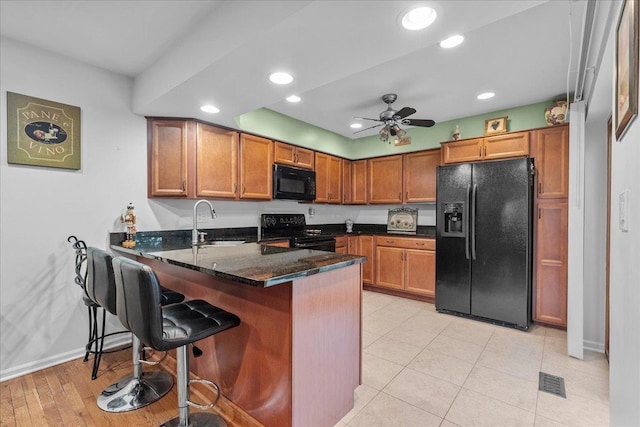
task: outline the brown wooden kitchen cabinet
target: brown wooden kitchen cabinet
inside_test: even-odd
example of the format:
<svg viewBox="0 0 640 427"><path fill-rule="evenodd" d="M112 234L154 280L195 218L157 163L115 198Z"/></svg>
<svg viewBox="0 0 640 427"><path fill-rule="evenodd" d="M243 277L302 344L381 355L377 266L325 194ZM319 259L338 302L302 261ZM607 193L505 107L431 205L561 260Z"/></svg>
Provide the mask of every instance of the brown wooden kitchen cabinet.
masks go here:
<svg viewBox="0 0 640 427"><path fill-rule="evenodd" d="M356 161L351 161L351 204L366 204L368 199L367 198L367 160L358 160Z"/></svg>
<svg viewBox="0 0 640 427"><path fill-rule="evenodd" d="M189 164L195 160L191 147L191 142L194 138L195 130L195 123L182 120L162 120L148 119L147 123L148 137L148 197L173 197L186 198L195 193L194 183L195 177L189 172L194 168Z"/></svg>
<svg viewBox="0 0 640 427"><path fill-rule="evenodd" d="M482 160L492 160L515 157L528 156L530 151L529 131L523 132L512 132L484 138L483 145L483 153Z"/></svg>
<svg viewBox="0 0 640 427"><path fill-rule="evenodd" d="M403 202L403 159L402 155L390 156L368 159L368 202L372 204L398 204Z"/></svg>
<svg viewBox="0 0 640 427"><path fill-rule="evenodd" d="M399 291L398 295L427 297L431 299L435 297L435 239L430 239L376 236L376 275L375 285L381 287Z"/></svg>
<svg viewBox="0 0 640 427"><path fill-rule="evenodd" d="M342 159L334 156L316 152L315 155L316 182L316 202L321 203L325 203L340 204L342 200Z"/></svg>
<svg viewBox="0 0 640 427"><path fill-rule="evenodd" d="M307 169L314 169L314 159L315 161L314 151L309 149L303 148L277 141L274 141L274 162Z"/></svg>
<svg viewBox="0 0 640 427"><path fill-rule="evenodd" d="M470 162L482 160L483 142L483 138L473 138L450 142L445 142L441 143L442 153L442 163L444 164L464 162Z"/></svg>
<svg viewBox="0 0 640 427"><path fill-rule="evenodd" d="M535 130L532 132L533 136L534 154L537 173L537 185L536 189L538 198L564 198L568 197L568 172L569 164L568 160L569 154L569 131L568 124Z"/></svg>
<svg viewBox="0 0 640 427"><path fill-rule="evenodd" d="M373 284L374 282L375 265L374 236L370 235L359 235L357 238L357 248L354 254L368 257L367 261L362 264L362 280L364 284Z"/></svg>
<svg viewBox="0 0 640 427"><path fill-rule="evenodd" d="M476 138L442 143L442 160L444 164L488 160L492 160L524 156L528 156L530 151L529 131L523 132L513 132L482 138Z"/></svg>
<svg viewBox="0 0 640 427"><path fill-rule="evenodd" d="M440 149L435 149L416 152L414 153L404 154L403 177L404 196L403 203L428 202L436 202L436 172L441 160L441 153Z"/></svg>
<svg viewBox="0 0 640 427"><path fill-rule="evenodd" d="M335 239L335 251L336 253L347 254L348 252L348 240L347 236L336 236Z"/></svg>
<svg viewBox="0 0 640 427"><path fill-rule="evenodd" d="M532 152L535 156L536 176L535 220L534 225L534 301L533 320L539 323L561 327L567 327L568 233L568 205L569 129L567 124L532 130Z"/></svg>
<svg viewBox="0 0 640 427"><path fill-rule="evenodd" d="M238 132L230 129L221 128L194 120L180 119L165 119L147 118L148 126L148 197L179 197L193 199L198 198L271 200L273 145L271 140Z"/></svg>
<svg viewBox="0 0 640 427"><path fill-rule="evenodd" d="M342 204L352 204L352 172L351 161L346 159L342 159Z"/></svg>
<svg viewBox="0 0 640 427"><path fill-rule="evenodd" d="M245 134L241 134L240 143L240 171L239 175L240 179L239 198L243 199L272 200L272 172L273 146L271 140L256 136Z"/></svg>
<svg viewBox="0 0 640 427"><path fill-rule="evenodd" d="M568 268L567 264L568 252L568 205L567 200L541 199L537 205L536 217L537 216L535 236L535 298L534 321L557 326L566 327L567 323L567 284Z"/></svg>
<svg viewBox="0 0 640 427"><path fill-rule="evenodd" d="M196 197L211 198L222 198L235 199L237 194L238 180L238 148L239 136L238 132L201 123L197 123L196 154L197 163L196 172Z"/></svg>

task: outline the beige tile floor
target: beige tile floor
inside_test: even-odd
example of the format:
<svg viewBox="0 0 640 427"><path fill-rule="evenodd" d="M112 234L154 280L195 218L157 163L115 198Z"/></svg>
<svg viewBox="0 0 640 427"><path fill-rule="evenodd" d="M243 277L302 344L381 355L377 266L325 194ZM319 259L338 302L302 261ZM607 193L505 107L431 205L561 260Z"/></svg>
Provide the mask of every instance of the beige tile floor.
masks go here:
<svg viewBox="0 0 640 427"><path fill-rule="evenodd" d="M335 427L348 427L489 426L494 427L545 426L609 426L609 409L608 364L603 354L586 351L584 361L566 356L566 332L536 325L524 332L435 312L434 305L365 291L363 299L363 352L362 385L355 391L355 407ZM538 390L538 371L564 377L567 399Z"/></svg>

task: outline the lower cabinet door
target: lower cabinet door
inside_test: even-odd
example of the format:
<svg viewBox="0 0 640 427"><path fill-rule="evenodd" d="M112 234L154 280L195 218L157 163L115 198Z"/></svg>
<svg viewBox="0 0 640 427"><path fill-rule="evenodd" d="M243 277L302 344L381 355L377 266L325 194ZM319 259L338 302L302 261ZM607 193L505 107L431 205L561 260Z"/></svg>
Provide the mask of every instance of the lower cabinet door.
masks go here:
<svg viewBox="0 0 640 427"><path fill-rule="evenodd" d="M407 249L405 252L405 289L413 293L435 297L435 251L415 250Z"/></svg>
<svg viewBox="0 0 640 427"><path fill-rule="evenodd" d="M386 247L376 246L376 285L394 289L403 289L404 277L404 254L405 250L400 248Z"/></svg>

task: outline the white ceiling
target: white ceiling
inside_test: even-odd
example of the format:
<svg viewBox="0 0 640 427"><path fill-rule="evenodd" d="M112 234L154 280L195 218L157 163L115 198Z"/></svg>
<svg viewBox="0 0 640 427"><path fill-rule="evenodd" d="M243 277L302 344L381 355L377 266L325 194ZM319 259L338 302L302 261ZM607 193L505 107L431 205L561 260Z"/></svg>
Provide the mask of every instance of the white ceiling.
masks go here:
<svg viewBox="0 0 640 427"><path fill-rule="evenodd" d="M574 90L576 69L585 4L585 0L519 1L333 1L18 1L0 1L0 34L6 37L134 78L132 110L142 115L193 117L236 128L236 116L264 107L348 137L354 137L350 124L355 116L376 118L386 106L379 97L388 92L398 93L395 109L410 105L419 111L410 118L449 120L552 99L566 93L568 75L570 92ZM398 25L401 14L415 5L431 5L438 13L437 21L425 30L410 32ZM286 88L268 82L268 73L281 69L292 73L296 80ZM446 51L436 43L456 32L466 36L463 45ZM222 112L211 116L198 110L202 103L214 103ZM477 101L476 94L491 90L497 95L489 101ZM303 101L294 105L283 100L290 94L298 94ZM354 135L358 137L374 134L375 130Z"/></svg>

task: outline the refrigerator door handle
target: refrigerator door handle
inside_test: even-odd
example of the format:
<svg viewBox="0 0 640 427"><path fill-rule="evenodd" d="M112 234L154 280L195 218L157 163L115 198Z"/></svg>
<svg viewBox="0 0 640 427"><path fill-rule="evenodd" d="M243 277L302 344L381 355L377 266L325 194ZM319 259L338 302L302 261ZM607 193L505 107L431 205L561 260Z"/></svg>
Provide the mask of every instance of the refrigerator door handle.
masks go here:
<svg viewBox="0 0 640 427"><path fill-rule="evenodd" d="M465 237L465 251L466 259L470 259L469 240L469 228L467 225L467 231L466 229L464 233ZM471 209L470 208L471 196L471 186L467 184L467 198L466 202L467 210ZM466 224L469 224L468 220Z"/></svg>
<svg viewBox="0 0 640 427"><path fill-rule="evenodd" d="M471 198L471 216L470 214L471 222L471 257L474 261L476 258L476 232L475 228L476 218L476 208L477 188L477 184L473 184L473 190Z"/></svg>

